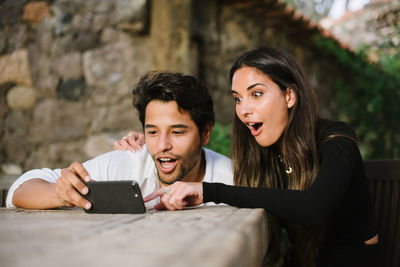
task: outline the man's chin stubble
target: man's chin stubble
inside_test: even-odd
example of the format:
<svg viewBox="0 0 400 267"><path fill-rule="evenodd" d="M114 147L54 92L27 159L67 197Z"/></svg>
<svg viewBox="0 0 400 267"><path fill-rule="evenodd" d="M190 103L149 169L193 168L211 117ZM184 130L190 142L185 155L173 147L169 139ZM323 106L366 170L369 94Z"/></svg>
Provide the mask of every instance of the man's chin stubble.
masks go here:
<svg viewBox="0 0 400 267"><path fill-rule="evenodd" d="M183 180L184 176L183 176L181 171L176 178L177 179L175 179L171 181L167 181L163 179L160 175L158 170L157 169L158 178L161 183L169 185L173 184L174 182Z"/></svg>

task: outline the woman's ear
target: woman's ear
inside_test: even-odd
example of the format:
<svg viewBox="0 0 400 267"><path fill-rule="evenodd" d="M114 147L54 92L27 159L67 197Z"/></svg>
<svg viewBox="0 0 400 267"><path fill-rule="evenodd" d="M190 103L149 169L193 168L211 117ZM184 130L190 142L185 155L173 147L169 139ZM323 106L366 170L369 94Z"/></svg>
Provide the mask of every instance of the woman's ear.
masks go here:
<svg viewBox="0 0 400 267"><path fill-rule="evenodd" d="M201 143L203 147L204 146L208 144L210 137L213 126L213 123L209 122L210 123L207 123L202 133L201 139Z"/></svg>
<svg viewBox="0 0 400 267"><path fill-rule="evenodd" d="M289 109L293 107L297 100L297 96L295 92L293 91L295 90L288 87L286 91L286 96L285 96L288 108Z"/></svg>

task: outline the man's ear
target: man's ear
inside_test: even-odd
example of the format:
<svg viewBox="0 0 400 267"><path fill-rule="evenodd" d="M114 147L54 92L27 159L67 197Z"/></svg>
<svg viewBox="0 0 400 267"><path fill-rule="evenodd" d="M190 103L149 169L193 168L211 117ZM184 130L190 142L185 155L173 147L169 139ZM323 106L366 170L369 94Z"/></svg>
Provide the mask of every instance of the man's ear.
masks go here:
<svg viewBox="0 0 400 267"><path fill-rule="evenodd" d="M295 104L297 100L297 96L294 90L295 89L292 89L288 87L286 90L286 94L285 96L287 104L288 109L292 108Z"/></svg>
<svg viewBox="0 0 400 267"><path fill-rule="evenodd" d="M204 146L208 144L210 137L213 126L213 123L209 122L210 123L207 123L202 133L201 140L201 145Z"/></svg>

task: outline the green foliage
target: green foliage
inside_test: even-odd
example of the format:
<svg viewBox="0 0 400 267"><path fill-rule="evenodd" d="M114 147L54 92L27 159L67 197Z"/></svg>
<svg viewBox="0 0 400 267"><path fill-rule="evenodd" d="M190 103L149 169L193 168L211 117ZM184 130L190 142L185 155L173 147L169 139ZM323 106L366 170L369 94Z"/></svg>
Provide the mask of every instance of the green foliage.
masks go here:
<svg viewBox="0 0 400 267"><path fill-rule="evenodd" d="M232 126L231 124L223 125L217 122L216 122L212 131L209 143L206 147L216 152L220 153L229 157L230 156L231 148L231 130Z"/></svg>
<svg viewBox="0 0 400 267"><path fill-rule="evenodd" d="M348 122L355 130L360 143L361 151L365 159L392 158L399 158L400 154L399 148L400 142L400 50L390 56L381 56L379 61L376 65L368 62L365 49L355 54L342 49L338 44L329 39L319 36L315 36L314 40L317 45L330 56L334 56L348 73L347 77L337 77L335 88L335 100L337 107L338 119Z"/></svg>

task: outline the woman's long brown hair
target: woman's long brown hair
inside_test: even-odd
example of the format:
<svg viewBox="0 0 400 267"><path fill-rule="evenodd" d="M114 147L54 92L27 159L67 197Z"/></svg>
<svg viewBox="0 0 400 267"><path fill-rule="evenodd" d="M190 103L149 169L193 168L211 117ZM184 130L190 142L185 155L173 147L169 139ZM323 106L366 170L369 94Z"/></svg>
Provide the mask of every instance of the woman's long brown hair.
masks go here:
<svg viewBox="0 0 400 267"><path fill-rule="evenodd" d="M270 48L258 48L244 54L236 60L230 72L230 82L237 70L243 67L253 67L265 74L285 92L288 88L294 91L296 95L296 102L292 108L288 109L288 123L277 144L267 147L260 146L250 132L247 126L242 123L236 114L234 115L232 149L232 155L234 170L234 184L242 186L276 188L284 188L296 190L307 190L315 179L319 169L318 144L318 105L316 95L304 75L303 71L291 55L281 50ZM288 225L289 234L292 238L291 242L295 248L295 255L299 266L313 266L315 262L324 232L319 229L312 229L299 225ZM285 179L278 155L283 159L284 163L292 168L292 172Z"/></svg>
<svg viewBox="0 0 400 267"><path fill-rule="evenodd" d="M243 66L253 67L265 74L285 92L288 87L296 93L296 101L293 107L288 110L288 123L280 139L278 144L268 147L261 147L235 113L233 125L232 157L234 166L234 181L236 185L255 187L279 188L283 186L283 178L281 174L278 155L282 156L286 165L291 167L292 171L287 182L287 189L305 190L311 185L315 178L319 168L319 162L317 148L317 140L318 105L316 96L305 77L301 68L291 56L284 51L271 48L261 48L247 52L239 58L231 68L230 75L231 82L234 73Z"/></svg>

